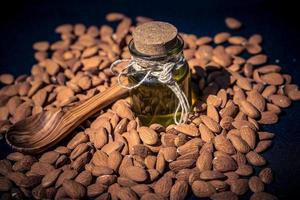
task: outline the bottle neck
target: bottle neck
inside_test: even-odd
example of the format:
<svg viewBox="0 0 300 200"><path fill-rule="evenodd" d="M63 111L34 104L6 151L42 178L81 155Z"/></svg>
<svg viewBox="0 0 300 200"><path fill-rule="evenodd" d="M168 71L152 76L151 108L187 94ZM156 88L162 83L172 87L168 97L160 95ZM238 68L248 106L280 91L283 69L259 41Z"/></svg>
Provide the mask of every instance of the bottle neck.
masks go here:
<svg viewBox="0 0 300 200"><path fill-rule="evenodd" d="M154 64L154 65L167 63L170 62L178 62L181 58L183 55L182 53L184 44L183 39L178 35L175 43L174 46L170 47L166 53L165 54L155 55L147 55L140 52L136 49L134 44L133 40L131 40L128 47L132 57L132 59L136 60L139 63L144 67L145 64L150 65Z"/></svg>

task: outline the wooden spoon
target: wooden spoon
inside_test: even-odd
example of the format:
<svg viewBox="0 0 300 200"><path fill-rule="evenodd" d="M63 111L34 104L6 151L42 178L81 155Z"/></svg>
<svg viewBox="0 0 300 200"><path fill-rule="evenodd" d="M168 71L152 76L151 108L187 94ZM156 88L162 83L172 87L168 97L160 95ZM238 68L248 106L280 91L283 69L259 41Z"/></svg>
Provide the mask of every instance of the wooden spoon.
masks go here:
<svg viewBox="0 0 300 200"><path fill-rule="evenodd" d="M66 111L60 109L42 112L20 121L13 125L6 134L6 141L12 148L18 151L27 153L36 154L42 152L55 145L69 134L73 130L85 120L94 114L127 94L128 90L117 84L103 92L96 95L80 104L73 107ZM129 80L124 80L125 84L127 84Z"/></svg>

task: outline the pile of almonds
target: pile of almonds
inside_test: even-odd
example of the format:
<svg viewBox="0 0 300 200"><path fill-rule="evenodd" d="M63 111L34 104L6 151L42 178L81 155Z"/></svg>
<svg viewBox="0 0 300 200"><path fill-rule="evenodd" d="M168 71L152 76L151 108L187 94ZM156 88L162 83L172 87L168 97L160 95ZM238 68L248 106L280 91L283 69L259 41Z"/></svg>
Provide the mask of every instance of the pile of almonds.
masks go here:
<svg viewBox="0 0 300 200"><path fill-rule="evenodd" d="M262 37L256 33L249 38L232 35L228 32L221 32L212 37L199 37L189 34L181 34L185 42L184 54L191 68L193 82L198 85L201 96L192 111L188 123L164 127L158 123L147 127L142 125L131 110L131 102L130 98L120 100L80 125L66 145L58 146L38 156L27 155L17 152L10 153L6 159L0 160L0 187L1 199L84 199L88 197L99 200L110 199L130 200L135 199L169 199L176 200L185 199L191 190L197 197L208 197L214 200L235 200L249 190L253 192L250 200L272 200L278 198L264 191L266 185L272 183L273 175L271 168L266 167L267 161L261 154L271 146L274 134L260 130L260 124L275 124L282 109L290 106L292 101L300 99L300 92L297 85L293 84L291 76L281 73L281 66L267 63L268 56L262 53ZM31 75L22 75L15 78L9 74L0 74L0 82L5 85L0 91L0 128L3 132L11 124L42 111L76 104L104 91L116 83L116 78L109 68L110 64L118 58L131 58L127 46L132 37L131 33L134 28L131 19L120 13L110 13L105 18L110 22L119 22L115 30L108 25L86 27L82 24L71 25L65 24L57 27L55 31L60 34L61 40L51 44L46 41L37 42L33 46L37 63L32 67ZM229 29L239 29L243 24L234 18L227 18L225 22ZM135 19L138 25L152 19L140 16ZM125 64L118 64L117 69L122 70Z"/></svg>

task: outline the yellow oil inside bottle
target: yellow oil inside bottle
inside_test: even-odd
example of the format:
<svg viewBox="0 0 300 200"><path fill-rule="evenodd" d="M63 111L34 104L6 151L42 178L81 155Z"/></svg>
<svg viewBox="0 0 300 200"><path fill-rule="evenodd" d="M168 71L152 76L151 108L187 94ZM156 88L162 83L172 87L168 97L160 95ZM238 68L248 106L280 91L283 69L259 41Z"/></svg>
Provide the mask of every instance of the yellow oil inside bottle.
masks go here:
<svg viewBox="0 0 300 200"><path fill-rule="evenodd" d="M132 98L133 107L132 108L135 113L139 118L143 125L149 125L154 123L158 123L165 126L174 123L174 117L176 109L178 105L178 100L176 96L168 86L159 82L157 78L149 77L139 87L135 88L130 91L130 95ZM179 85L185 94L188 99L190 106L192 105L192 94L190 85L191 77L189 68L186 62L185 64L180 67L173 72L173 78ZM129 83L134 84L138 83L146 74L140 74L138 73L133 76L129 76ZM179 121L180 115L180 110L176 116Z"/></svg>

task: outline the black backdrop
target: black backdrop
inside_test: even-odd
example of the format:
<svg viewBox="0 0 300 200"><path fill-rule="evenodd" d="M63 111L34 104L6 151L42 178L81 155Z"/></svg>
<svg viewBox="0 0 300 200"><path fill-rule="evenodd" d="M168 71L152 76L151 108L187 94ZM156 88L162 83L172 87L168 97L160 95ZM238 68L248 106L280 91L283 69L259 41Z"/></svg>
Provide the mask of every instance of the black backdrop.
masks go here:
<svg viewBox="0 0 300 200"><path fill-rule="evenodd" d="M104 17L107 12L114 11L122 12L131 17L139 15L170 22L177 26L180 31L195 34L199 36L207 35L212 36L218 32L227 30L224 24L224 17L232 16L241 20L245 25L241 31L233 31L232 34L242 34L248 36L254 33L261 33L265 39L263 44L265 51L269 56L269 63L278 62L283 68L283 72L293 75L294 82L300 85L299 47L300 43L299 34L299 16L296 4L291 1L265 0L253 0L249 1L237 0L230 0L226 1L218 0L197 1L185 0L180 1L176 0L171 1L155 0L148 1L134 0L101 0L97 1L87 0L69 0L50 1L40 0L29 0L23 1L12 0L1 3L0 10L0 73L8 72L16 75L30 72L31 67L35 62L33 56L32 43L39 40L55 41L59 37L53 32L56 26L63 23L83 23L87 25L100 25L105 23ZM299 199L300 166L299 156L300 152L300 102L295 102L290 108L283 111L278 124L270 126L263 126L264 130L276 133L273 147L264 154L275 173L275 182L267 186L267 191L277 195L281 199ZM4 158L10 150L3 140L0 143L0 158ZM249 199L248 194L242 199ZM196 199L194 196L189 199Z"/></svg>

